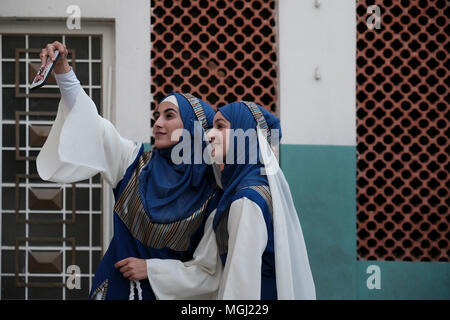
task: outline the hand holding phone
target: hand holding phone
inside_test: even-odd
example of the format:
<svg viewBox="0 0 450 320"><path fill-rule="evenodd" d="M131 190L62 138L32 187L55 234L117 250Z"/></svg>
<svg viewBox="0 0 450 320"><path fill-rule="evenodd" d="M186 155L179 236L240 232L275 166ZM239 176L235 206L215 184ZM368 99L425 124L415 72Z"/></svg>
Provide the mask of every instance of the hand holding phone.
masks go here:
<svg viewBox="0 0 450 320"><path fill-rule="evenodd" d="M60 56L59 51L55 49L54 54L55 59L53 61L50 56L47 56L47 60L44 66L43 64L37 73L30 87L30 91L41 87L45 84L53 69Z"/></svg>
<svg viewBox="0 0 450 320"><path fill-rule="evenodd" d="M71 68L67 60L68 51L65 45L64 45L58 41L54 41L53 43L49 43L42 49L40 54L41 62L41 67L31 85L30 90L34 90L35 89L43 86L46 82L52 71L52 70L57 74L69 72Z"/></svg>

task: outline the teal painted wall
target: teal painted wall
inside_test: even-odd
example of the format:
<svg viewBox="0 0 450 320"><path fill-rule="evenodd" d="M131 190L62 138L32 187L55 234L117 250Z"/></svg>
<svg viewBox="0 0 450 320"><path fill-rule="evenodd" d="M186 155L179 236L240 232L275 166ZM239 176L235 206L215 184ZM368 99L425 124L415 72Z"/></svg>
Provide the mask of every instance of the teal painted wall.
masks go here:
<svg viewBox="0 0 450 320"><path fill-rule="evenodd" d="M450 263L444 262L413 262L391 261L358 261L358 278L357 297L360 299L450 299ZM377 265L380 269L380 289L375 289L369 290L367 286L367 278L371 275L366 272L369 265Z"/></svg>
<svg viewBox="0 0 450 320"><path fill-rule="evenodd" d="M289 184L302 227L316 287L316 294L318 299L356 299L356 293L356 200L355 180L356 168L355 147L294 145L281 145L280 152L280 159L281 167Z"/></svg>
<svg viewBox="0 0 450 320"><path fill-rule="evenodd" d="M151 144L149 143L143 143L144 147L144 150L145 152L151 150Z"/></svg>
<svg viewBox="0 0 450 320"><path fill-rule="evenodd" d="M352 146L285 145L280 146L280 163L290 187L299 216L307 247L318 299L450 299L450 263L440 262L398 262L376 261L357 261L356 256L356 148ZM381 289L368 289L366 283L371 274L366 273L368 265L377 265L380 269L380 277Z"/></svg>

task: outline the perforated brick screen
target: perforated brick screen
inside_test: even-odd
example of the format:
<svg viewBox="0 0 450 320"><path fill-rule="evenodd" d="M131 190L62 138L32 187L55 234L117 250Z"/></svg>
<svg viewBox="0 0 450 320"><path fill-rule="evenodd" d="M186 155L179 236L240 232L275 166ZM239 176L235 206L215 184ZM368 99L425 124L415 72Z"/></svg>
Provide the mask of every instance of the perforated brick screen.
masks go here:
<svg viewBox="0 0 450 320"><path fill-rule="evenodd" d="M215 108L234 101L245 100L253 101L276 113L277 109L277 58L276 35L276 1L272 0L232 1L212 0L189 1L151 0L152 45L151 56L152 61L151 74L152 81L151 88L154 102L151 106L153 110L158 102L173 90L180 92L189 92L206 101Z"/></svg>
<svg viewBox="0 0 450 320"><path fill-rule="evenodd" d="M359 259L377 260L432 261L449 261L449 219L448 138L449 133L448 84L448 19L449 13L447 1L390 1L372 0L357 2L357 149L358 153L357 168L357 254ZM377 4L381 10L381 29L369 30L366 24L368 5Z"/></svg>

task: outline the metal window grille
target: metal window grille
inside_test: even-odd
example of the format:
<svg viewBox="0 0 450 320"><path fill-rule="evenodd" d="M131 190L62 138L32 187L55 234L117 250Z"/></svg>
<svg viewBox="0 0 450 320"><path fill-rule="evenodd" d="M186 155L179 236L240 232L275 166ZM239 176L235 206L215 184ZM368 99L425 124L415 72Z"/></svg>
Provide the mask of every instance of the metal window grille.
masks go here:
<svg viewBox="0 0 450 320"><path fill-rule="evenodd" d="M70 53L69 59L84 89L92 98L101 112L101 36L90 35L72 36L29 34L1 34L0 39L1 111L1 147L0 164L2 169L0 191L2 196L0 201L1 251L0 265L1 299L85 299L88 295L94 273L102 255L102 188L100 175L74 184L61 184L42 181L37 174L35 159L44 142L55 117L60 95L55 80L51 78L46 86L35 93L29 91L29 85L40 65L39 51L45 44L57 40L67 45ZM81 273L81 289L67 289L66 282L68 278L67 267L72 264L79 265Z"/></svg>

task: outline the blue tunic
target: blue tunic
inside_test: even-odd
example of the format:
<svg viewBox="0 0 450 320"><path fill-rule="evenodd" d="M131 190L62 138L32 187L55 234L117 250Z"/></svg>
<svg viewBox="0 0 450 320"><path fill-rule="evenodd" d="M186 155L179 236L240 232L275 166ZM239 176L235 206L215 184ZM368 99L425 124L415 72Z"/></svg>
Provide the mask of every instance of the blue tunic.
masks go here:
<svg viewBox="0 0 450 320"><path fill-rule="evenodd" d="M184 262L192 259L193 253L199 242L203 234L204 224L207 218L217 205L218 197L214 195L206 206L204 217L200 225L192 235L189 241L189 247L185 250L174 250L168 247L160 248L153 248L143 244L142 242L135 238L116 211L114 211L114 235L109 246L96 271L89 298L93 299L98 292L102 291L102 299L117 299L124 300L129 298L130 292L130 281L122 275L119 269L114 269L114 264L121 260L130 257L134 257L142 259L158 258L161 259L176 259ZM116 202L123 192L138 164L138 162L143 153L143 146L141 146L137 157L127 169L123 178L113 190ZM140 281L142 292L142 298L152 300L156 298L150 286L148 279Z"/></svg>

